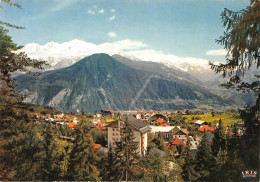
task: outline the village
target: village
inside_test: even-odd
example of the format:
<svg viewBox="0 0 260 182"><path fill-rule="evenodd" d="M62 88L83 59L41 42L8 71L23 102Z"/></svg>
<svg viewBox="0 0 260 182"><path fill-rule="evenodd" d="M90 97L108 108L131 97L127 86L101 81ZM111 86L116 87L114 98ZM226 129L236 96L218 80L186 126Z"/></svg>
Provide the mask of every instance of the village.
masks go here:
<svg viewBox="0 0 260 182"><path fill-rule="evenodd" d="M80 120L88 121L90 128L94 129L99 132L99 134L102 138L101 142L94 143L94 148L103 152L108 153L109 149L115 150L117 146L116 142L120 141L121 137L120 131L123 126L126 119L132 127L134 132L134 140L138 146L136 152L141 156L149 155L149 151L157 150L161 155L161 157L165 157L167 153L177 159L185 156L184 150L189 144L190 151L196 153L197 150L203 135L205 134L208 141L211 142L214 136L214 132L219 123L214 121L214 123L202 120L200 116L204 114L200 112L192 112L188 110L169 112L161 112L151 111L147 112L139 111L132 112L122 115L118 112L111 110L102 110L98 113L92 114L78 114L78 115L59 113L54 114L46 113L33 113L33 118L36 123L42 122L58 127L62 130L72 130L82 121ZM242 135L244 131L243 124L240 120L239 122L229 125L224 125L224 132L232 134L232 127L237 126L239 135ZM74 138L65 134L60 136L61 139L73 142ZM157 141L154 140L162 140L167 149L153 144ZM194 122L187 122L188 115ZM215 113L210 113L212 117L216 115Z"/></svg>

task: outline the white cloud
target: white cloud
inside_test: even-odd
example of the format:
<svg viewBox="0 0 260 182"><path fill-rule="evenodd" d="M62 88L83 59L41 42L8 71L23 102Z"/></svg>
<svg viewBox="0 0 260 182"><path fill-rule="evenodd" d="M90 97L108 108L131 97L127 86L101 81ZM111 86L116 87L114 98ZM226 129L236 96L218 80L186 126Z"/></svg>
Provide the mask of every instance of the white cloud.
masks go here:
<svg viewBox="0 0 260 182"><path fill-rule="evenodd" d="M36 20L47 17L48 16L61 10L65 8L70 7L74 4L77 3L78 0L64 0L62 1L58 0L54 0L53 4L52 2L52 7L47 9L47 10L42 9L44 10L41 12L37 12L39 13L35 16L33 16L29 19L32 20Z"/></svg>
<svg viewBox="0 0 260 182"><path fill-rule="evenodd" d="M115 9L111 9L111 12L114 13L115 11Z"/></svg>
<svg viewBox="0 0 260 182"><path fill-rule="evenodd" d="M50 42L44 45L34 44L35 43L25 45L20 51L27 52L28 56L32 58L45 60L49 61L49 64L55 67L60 64L60 61L64 60L74 60L71 62L66 63L66 66L68 66L87 56L97 53L105 53L110 55L119 54L134 60L150 61L154 62L163 63L168 66L178 68L184 71L189 71L190 67L195 67L199 70L210 70L208 63L209 61L205 59L200 58L188 57L180 57L173 54L166 54L161 51L150 49L149 50L149 46L139 41L135 41L127 39L109 43L95 44L79 40L74 40L60 44L54 42ZM108 32L108 36L112 37L116 37L116 33L112 32ZM65 65L65 61L63 64Z"/></svg>
<svg viewBox="0 0 260 182"><path fill-rule="evenodd" d="M109 20L112 21L115 19L115 15L114 15L110 17Z"/></svg>
<svg viewBox="0 0 260 182"><path fill-rule="evenodd" d="M90 8L87 12L89 13L87 14L95 15L95 12L92 10Z"/></svg>
<svg viewBox="0 0 260 182"><path fill-rule="evenodd" d="M139 41L135 41L127 39L126 39L124 40L123 40L111 43L104 43L99 45L99 49L100 48L103 50L108 50L108 52L115 52L126 51L140 49L146 47L147 47L147 45Z"/></svg>
<svg viewBox="0 0 260 182"><path fill-rule="evenodd" d="M224 49L219 49L217 50L210 50L206 51L206 55L217 56L222 56L227 54L227 51Z"/></svg>
<svg viewBox="0 0 260 182"><path fill-rule="evenodd" d="M116 37L117 35L117 34L113 32L109 32L107 35L112 38Z"/></svg>
<svg viewBox="0 0 260 182"><path fill-rule="evenodd" d="M104 13L104 9L100 9L99 11L98 9L98 13L103 14Z"/></svg>

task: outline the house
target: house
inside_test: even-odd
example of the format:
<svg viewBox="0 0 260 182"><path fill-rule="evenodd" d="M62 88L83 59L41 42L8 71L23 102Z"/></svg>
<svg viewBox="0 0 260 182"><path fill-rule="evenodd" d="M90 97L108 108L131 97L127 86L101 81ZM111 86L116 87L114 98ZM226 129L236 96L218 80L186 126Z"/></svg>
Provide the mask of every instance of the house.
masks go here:
<svg viewBox="0 0 260 182"><path fill-rule="evenodd" d="M59 118L60 119L64 117L64 113L62 113L60 114L54 115L54 118Z"/></svg>
<svg viewBox="0 0 260 182"><path fill-rule="evenodd" d="M41 114L39 113L34 113L33 116L37 118L40 118Z"/></svg>
<svg viewBox="0 0 260 182"><path fill-rule="evenodd" d="M151 115L149 119L149 122L150 120L153 124L157 119L161 119L164 120L167 124L168 120L168 117L167 117L164 115L160 113L156 113L152 115Z"/></svg>
<svg viewBox="0 0 260 182"><path fill-rule="evenodd" d="M170 132L171 132L170 140L172 140L174 138L178 137L180 140L185 141L187 140L187 134L179 127L175 126Z"/></svg>
<svg viewBox="0 0 260 182"><path fill-rule="evenodd" d="M76 123L72 122L68 122L67 126L68 124L68 127L73 128L77 125Z"/></svg>
<svg viewBox="0 0 260 182"><path fill-rule="evenodd" d="M112 110L101 110L101 114L103 117L107 117L111 118L114 117L114 111Z"/></svg>
<svg viewBox="0 0 260 182"><path fill-rule="evenodd" d="M93 123L95 127L99 130L104 131L106 130L106 125L107 125L105 121L101 120L100 122L94 123Z"/></svg>
<svg viewBox="0 0 260 182"><path fill-rule="evenodd" d="M155 125L159 125L164 123L164 120L159 118L160 119L157 119L154 121Z"/></svg>
<svg viewBox="0 0 260 182"><path fill-rule="evenodd" d="M150 133L152 133L156 134L161 133L161 135L165 138L163 139L167 142L169 142L172 138L171 130L176 126L152 126L151 124L150 129L151 127Z"/></svg>
<svg viewBox="0 0 260 182"><path fill-rule="evenodd" d="M205 121L197 120L195 123L196 128L200 128L201 126L202 125L207 123Z"/></svg>
<svg viewBox="0 0 260 182"><path fill-rule="evenodd" d="M136 114L136 119L142 119L143 113L142 111L137 111Z"/></svg>
<svg viewBox="0 0 260 182"><path fill-rule="evenodd" d="M136 117L130 116L127 119L128 119L128 123L132 126L135 139L133 140L138 143L137 153L141 155L146 155L148 142L147 135L148 132L151 128L144 122L135 118ZM107 125L108 141L108 148L111 148L112 150L116 148L116 142L121 140L121 134L120 132L124 125L124 123L126 119L125 118L124 119L120 119L112 122Z"/></svg>
<svg viewBox="0 0 260 182"><path fill-rule="evenodd" d="M206 132L211 131L209 132L214 132L214 128L212 127L210 127L206 125L202 125L199 129L198 127L198 131L202 132Z"/></svg>
<svg viewBox="0 0 260 182"><path fill-rule="evenodd" d="M197 152L198 146L200 142L201 141L196 140L191 136L189 136L190 142L190 151L195 152Z"/></svg>
<svg viewBox="0 0 260 182"><path fill-rule="evenodd" d="M175 138L169 143L168 148L172 147L170 146L183 145L181 146L186 147L186 144L181 140L177 137Z"/></svg>

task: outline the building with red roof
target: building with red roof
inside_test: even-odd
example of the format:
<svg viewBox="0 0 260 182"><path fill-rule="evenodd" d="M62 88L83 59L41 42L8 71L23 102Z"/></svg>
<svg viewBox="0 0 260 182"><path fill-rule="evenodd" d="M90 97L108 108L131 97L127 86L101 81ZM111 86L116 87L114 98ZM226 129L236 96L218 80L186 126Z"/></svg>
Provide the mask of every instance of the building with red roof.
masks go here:
<svg viewBox="0 0 260 182"><path fill-rule="evenodd" d="M168 148L172 147L170 146L183 145L181 146L186 147L186 144L177 137L173 140L173 141L169 143Z"/></svg>
<svg viewBox="0 0 260 182"><path fill-rule="evenodd" d="M158 119L155 120L155 121L160 124L164 123L164 120L160 118Z"/></svg>
<svg viewBox="0 0 260 182"><path fill-rule="evenodd" d="M202 125L198 130L198 131L203 132L211 131L214 132L214 128L212 127L210 127L206 125Z"/></svg>

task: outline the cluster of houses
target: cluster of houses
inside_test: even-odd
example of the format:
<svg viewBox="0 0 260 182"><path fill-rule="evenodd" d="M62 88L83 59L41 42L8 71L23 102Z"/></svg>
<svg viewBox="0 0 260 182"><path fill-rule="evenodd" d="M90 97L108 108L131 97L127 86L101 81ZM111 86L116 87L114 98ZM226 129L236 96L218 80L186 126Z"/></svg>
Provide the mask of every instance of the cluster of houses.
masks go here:
<svg viewBox="0 0 260 182"><path fill-rule="evenodd" d="M59 114L48 114L50 113L44 114L39 113L35 113L32 115L36 118L35 119L46 122L46 123L50 123L54 125L66 125L71 128L75 127L77 125L78 121L78 120L77 116L68 114L61 113Z"/></svg>
<svg viewBox="0 0 260 182"><path fill-rule="evenodd" d="M138 144L137 153L141 155L147 155L148 145L148 134L150 133L156 136L161 135L164 139L165 143L170 151L173 147L182 146L184 149L187 145L187 141L189 140L190 146L190 150L196 152L202 136L205 133L208 140L212 140L214 133L215 128L208 125L208 123L204 121L198 120L194 123L196 130L195 135L194 132L190 133L187 128L182 128L179 126L169 126L169 118L164 114L153 111L147 112L143 112L139 111L134 114L130 115L123 115L117 114L117 117L115 117L115 112L111 110L101 110L101 112L95 114L91 119L93 126L102 132L107 133L107 146L102 146L98 144L95 144L94 148L107 148L106 152L110 147L113 151L116 147L116 142L121 140L121 131L124 126L126 118L133 129L134 137L135 142ZM39 113L34 113L34 116L48 123L51 123L57 125L66 125L71 128L75 127L78 123L78 116L65 114L63 113L54 115L48 114L43 115ZM62 135L63 139L74 141L73 139ZM175 151L176 155L179 155L177 151Z"/></svg>
<svg viewBox="0 0 260 182"><path fill-rule="evenodd" d="M184 147L186 147L189 138L190 147L191 151L196 151L201 139L202 134L206 133L207 139L212 140L214 131L213 127L208 126L206 122L198 120L194 123L199 134L195 136L190 134L187 128L182 128L178 126L169 126L169 119L163 114L152 111L152 112L138 112L134 115L127 116L127 120L134 130L134 134L135 140L138 144L137 152L141 155L147 155L148 139L148 133L151 133L155 135L162 135L164 139L165 143L170 150L174 146L181 145ZM107 137L108 143L107 144L108 148L115 149L116 147L116 142L121 140L120 131L123 127L126 119L126 116L115 120L113 120L106 125L104 121L95 122L96 127L97 126L101 125L103 132L106 128L107 133ZM97 121L95 118L93 121ZM112 119L112 114L110 116Z"/></svg>

